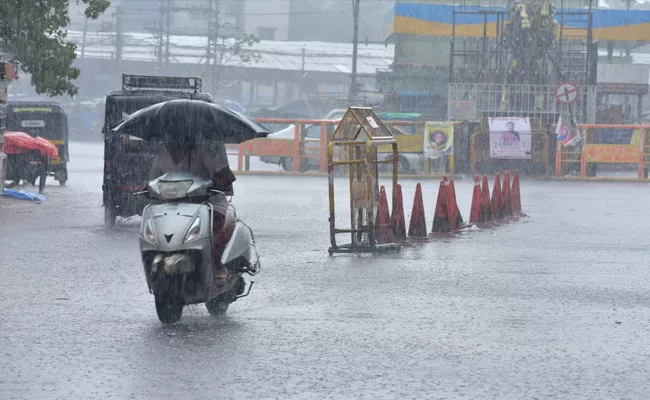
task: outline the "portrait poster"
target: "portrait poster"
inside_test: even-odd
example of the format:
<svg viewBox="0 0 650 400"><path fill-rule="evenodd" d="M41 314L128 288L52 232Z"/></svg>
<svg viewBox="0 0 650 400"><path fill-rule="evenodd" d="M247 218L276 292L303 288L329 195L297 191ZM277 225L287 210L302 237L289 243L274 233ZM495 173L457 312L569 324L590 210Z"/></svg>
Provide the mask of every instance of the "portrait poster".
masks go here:
<svg viewBox="0 0 650 400"><path fill-rule="evenodd" d="M532 159L531 147L532 137L529 118L513 117L497 117L495 118L489 118L489 127L490 157L494 159Z"/></svg>
<svg viewBox="0 0 650 400"><path fill-rule="evenodd" d="M435 122L429 121L425 123L423 146L424 157L430 159L437 159L445 155L449 155L453 154L453 149L454 137L453 133L454 127L452 123L448 122Z"/></svg>

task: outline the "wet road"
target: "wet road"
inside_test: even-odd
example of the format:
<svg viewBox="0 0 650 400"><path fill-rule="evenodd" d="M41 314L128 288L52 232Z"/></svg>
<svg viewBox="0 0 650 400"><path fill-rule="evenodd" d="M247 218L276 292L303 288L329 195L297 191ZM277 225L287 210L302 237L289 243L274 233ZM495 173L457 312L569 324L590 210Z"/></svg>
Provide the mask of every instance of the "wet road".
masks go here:
<svg viewBox="0 0 650 400"><path fill-rule="evenodd" d="M187 309L180 324L161 326L145 283L138 254L137 221L127 222L111 232L104 230L101 203L101 147L91 144L73 144L69 187L48 186L49 202L39 205L2 200L0 211L0 399L206 399L288 398L297 399L353 398L448 399L650 399L650 280L646 221L650 206L648 185L564 182L522 182L522 203L530 218L493 229L472 232L387 256L328 256L326 178L238 177L235 200L241 217L255 229L264 265L251 295L232 305L227 320L215 321L199 306ZM458 182L457 194L464 218L468 218L471 182ZM434 182L424 183L429 228L437 189ZM415 183L407 180L405 187L406 208L410 209Z"/></svg>

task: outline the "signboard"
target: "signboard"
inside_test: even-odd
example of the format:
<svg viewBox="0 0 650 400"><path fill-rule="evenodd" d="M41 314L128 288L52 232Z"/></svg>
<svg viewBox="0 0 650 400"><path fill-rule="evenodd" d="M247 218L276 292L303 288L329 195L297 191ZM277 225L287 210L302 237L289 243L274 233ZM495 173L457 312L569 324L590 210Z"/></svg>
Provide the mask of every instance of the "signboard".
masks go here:
<svg viewBox="0 0 650 400"><path fill-rule="evenodd" d="M422 153L423 149L423 135L395 135L394 138L397 143L398 147L398 151L401 153ZM384 146L379 146L377 149L378 153L392 153L392 148L389 144Z"/></svg>
<svg viewBox="0 0 650 400"><path fill-rule="evenodd" d="M449 119L453 121L475 121L478 119L477 114L477 105L476 101L451 101L449 115Z"/></svg>
<svg viewBox="0 0 650 400"><path fill-rule="evenodd" d="M618 83L598 83L597 86L598 93L607 94L629 94L644 95L648 93L649 85L647 84Z"/></svg>
<svg viewBox="0 0 650 400"><path fill-rule="evenodd" d="M558 102L566 104L570 104L574 102L578 99L579 95L579 90L577 85L571 82L564 82L557 85L555 92L555 97Z"/></svg>
<svg viewBox="0 0 650 400"><path fill-rule="evenodd" d="M22 128L44 128L46 125L45 121L39 120L24 120L20 122Z"/></svg>
<svg viewBox="0 0 650 400"><path fill-rule="evenodd" d="M532 138L529 118L513 117L488 118L490 135L490 157L494 159L532 159L531 147Z"/></svg>
<svg viewBox="0 0 650 400"><path fill-rule="evenodd" d="M638 163L641 156L641 153L639 147L634 145L622 145L600 144L585 144L585 159L587 163Z"/></svg>
<svg viewBox="0 0 650 400"><path fill-rule="evenodd" d="M433 122L427 121L425 125L423 141L423 149L424 157L431 159L437 159L445 155L449 155L453 154L453 144L454 140L453 133L453 124L446 122Z"/></svg>

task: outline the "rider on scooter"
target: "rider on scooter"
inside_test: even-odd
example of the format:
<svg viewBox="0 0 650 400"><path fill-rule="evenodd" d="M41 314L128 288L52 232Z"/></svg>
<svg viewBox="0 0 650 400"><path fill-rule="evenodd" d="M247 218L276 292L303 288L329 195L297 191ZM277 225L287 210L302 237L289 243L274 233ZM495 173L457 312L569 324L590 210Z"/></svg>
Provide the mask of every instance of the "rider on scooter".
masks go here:
<svg viewBox="0 0 650 400"><path fill-rule="evenodd" d="M172 138L167 141L165 146L156 157L150 170L149 179L153 180L169 172L187 172L207 180L212 180L214 189L222 191L227 194L232 195L232 183L237 179L229 166L224 144L218 144L216 152L208 151L193 143L184 142L177 138ZM215 194L209 200L214 210L213 233L213 242L224 225L229 202L224 194ZM219 259L215 259L215 280L219 283L225 283L228 278L228 272ZM213 245L213 254L217 255L216 245Z"/></svg>

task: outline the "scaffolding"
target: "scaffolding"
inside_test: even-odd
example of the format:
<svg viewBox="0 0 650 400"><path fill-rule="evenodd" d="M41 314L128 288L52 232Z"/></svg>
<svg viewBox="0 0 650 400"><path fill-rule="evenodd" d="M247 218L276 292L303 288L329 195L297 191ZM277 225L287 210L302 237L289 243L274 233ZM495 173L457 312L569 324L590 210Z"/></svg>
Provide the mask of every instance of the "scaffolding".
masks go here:
<svg viewBox="0 0 650 400"><path fill-rule="evenodd" d="M398 156L397 143L390 130L375 113L372 108L362 107L349 107L328 143L329 211L330 236L331 246L328 251L330 255L334 253L357 253L399 250L400 246L395 243L379 243L376 232L375 219L378 214L379 194L378 168L380 164L392 164L392 209L396 209L398 170L397 166ZM336 166L346 167L349 177L350 228L339 229L336 225L334 180ZM378 148L386 146L392 150L392 157L380 160L377 158ZM338 245L335 236L339 234L350 234L351 240L350 244Z"/></svg>
<svg viewBox="0 0 650 400"><path fill-rule="evenodd" d="M597 49L592 40L592 19L591 0L586 10L566 9L562 0L558 11L549 0L526 0L512 3L508 8L459 6L453 10L451 50L449 69L449 82L448 111L452 110L453 101L475 101L478 118L516 114L523 117L539 118L548 122L556 121L558 115L570 115L580 122L588 122L595 118L595 100ZM558 103L555 98L555 88L561 82L573 82L580 88L580 97L571 105ZM477 15L482 16L482 36L476 37L465 36L465 32L457 32L457 21L472 15L472 19Z"/></svg>

